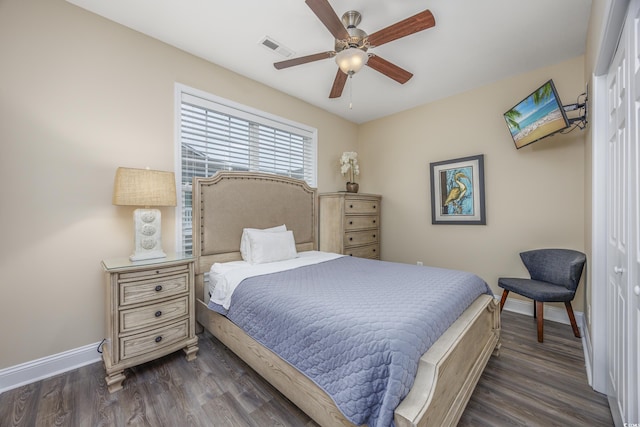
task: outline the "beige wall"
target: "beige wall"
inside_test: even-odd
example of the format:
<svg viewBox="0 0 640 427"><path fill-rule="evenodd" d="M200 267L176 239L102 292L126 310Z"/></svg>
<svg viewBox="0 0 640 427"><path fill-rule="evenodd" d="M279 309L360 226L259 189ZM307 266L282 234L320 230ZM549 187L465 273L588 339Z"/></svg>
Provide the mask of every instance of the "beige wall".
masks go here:
<svg viewBox="0 0 640 427"><path fill-rule="evenodd" d="M584 136L580 131L543 140L520 150L514 149L501 114L550 76L554 79L564 103L571 103L583 90L583 57L529 73L357 127L310 105L84 11L62 0L0 0L0 124L2 205L0 209L2 244L0 255L0 369L99 341L104 334L103 282L99 260L128 254L132 248L132 209L110 205L113 177L117 166L174 169L174 82L179 82L319 129L319 191L335 191L345 186L337 162L342 150L357 150L361 158L361 191L383 194L383 259L465 269L478 273L496 289L497 276L525 274L517 255L520 250L541 246L584 247ZM485 157L487 226L430 225L429 162L483 153ZM163 208L164 247L174 247L174 211Z"/></svg>
<svg viewBox="0 0 640 427"><path fill-rule="evenodd" d="M564 104L573 103L584 90L584 57L578 57L568 61L524 74L385 118L361 125L358 146L360 158L362 191L383 194L382 213L382 259L408 263L423 262L430 265L472 271L486 280L498 294L497 279L501 276L527 276L518 255L520 251L541 247L561 247L584 250L584 133L578 129L566 135L557 135L516 150L508 132L502 114L548 79L552 77ZM485 155L486 225L431 225L429 163L478 154ZM575 310L582 311L582 297L576 299Z"/></svg>
<svg viewBox="0 0 640 427"><path fill-rule="evenodd" d="M113 179L117 166L141 167L174 170L174 82L179 82L319 129L319 189L330 192L344 185L336 163L342 151L356 149L357 126L310 105L87 12L62 0L1 0L0 5L0 178L2 191L0 269L0 369L97 342L104 336L103 285L100 262L104 258L127 255L132 251L132 209L110 205ZM163 208L163 237L165 250L174 248L174 211Z"/></svg>

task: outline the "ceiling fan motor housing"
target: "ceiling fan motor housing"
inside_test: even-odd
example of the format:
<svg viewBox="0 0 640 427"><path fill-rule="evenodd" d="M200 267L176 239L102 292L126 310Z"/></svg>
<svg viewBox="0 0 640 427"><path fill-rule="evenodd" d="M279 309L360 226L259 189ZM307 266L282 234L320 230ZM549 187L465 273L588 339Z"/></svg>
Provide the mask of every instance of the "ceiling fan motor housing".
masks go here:
<svg viewBox="0 0 640 427"><path fill-rule="evenodd" d="M356 11L349 11L344 13L341 20L345 26L347 31L350 35L349 39L344 40L336 39L335 42L335 51L338 52L351 47L360 49L366 52L369 46L367 38L368 34L360 29L356 28L361 21L362 18L360 13Z"/></svg>

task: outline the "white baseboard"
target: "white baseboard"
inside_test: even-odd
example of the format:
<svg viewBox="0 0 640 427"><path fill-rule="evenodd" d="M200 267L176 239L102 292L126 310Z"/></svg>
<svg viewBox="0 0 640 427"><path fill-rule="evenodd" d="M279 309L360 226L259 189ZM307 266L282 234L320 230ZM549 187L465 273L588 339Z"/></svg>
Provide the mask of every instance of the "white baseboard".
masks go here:
<svg viewBox="0 0 640 427"><path fill-rule="evenodd" d="M588 383L593 389L592 372L593 369L592 364L592 358L593 350L591 341L590 336L590 332L587 326L586 317L583 316L583 322L581 325L581 331L582 341L584 353L585 364L587 375Z"/></svg>
<svg viewBox="0 0 640 427"><path fill-rule="evenodd" d="M526 301L514 299L507 299L504 306L504 310L526 315L533 317L533 301ZM571 325L565 308L560 308L544 304L544 320L554 321L560 323ZM582 335L584 316L582 312L574 311L575 318Z"/></svg>
<svg viewBox="0 0 640 427"><path fill-rule="evenodd" d="M100 343L89 344L89 345L14 366L0 370L0 393L43 379L87 365L101 360L101 355L96 351ZM506 301L504 308L505 310L532 316L532 302L511 299ZM570 324L566 310L546 305L544 309L544 320L554 321L565 324ZM587 334L584 333L583 321L584 317L582 312L575 312L576 320L581 330L585 352L585 362L590 363L587 352L590 343L585 341ZM590 369L586 369L588 374L590 379Z"/></svg>
<svg viewBox="0 0 640 427"><path fill-rule="evenodd" d="M64 352L0 370L0 393L43 379L93 363L101 360L101 355L96 351L100 344L99 342Z"/></svg>

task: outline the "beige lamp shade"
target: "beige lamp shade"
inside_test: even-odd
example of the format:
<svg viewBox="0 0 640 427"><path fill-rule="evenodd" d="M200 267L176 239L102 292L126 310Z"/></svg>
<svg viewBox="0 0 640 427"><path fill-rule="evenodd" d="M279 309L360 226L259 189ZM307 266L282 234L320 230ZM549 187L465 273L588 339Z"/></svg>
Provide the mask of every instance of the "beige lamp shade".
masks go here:
<svg viewBox="0 0 640 427"><path fill-rule="evenodd" d="M112 201L114 205L125 206L176 206L176 190L175 177L173 172L169 172L146 169L139 169L119 167L116 172L113 195Z"/></svg>

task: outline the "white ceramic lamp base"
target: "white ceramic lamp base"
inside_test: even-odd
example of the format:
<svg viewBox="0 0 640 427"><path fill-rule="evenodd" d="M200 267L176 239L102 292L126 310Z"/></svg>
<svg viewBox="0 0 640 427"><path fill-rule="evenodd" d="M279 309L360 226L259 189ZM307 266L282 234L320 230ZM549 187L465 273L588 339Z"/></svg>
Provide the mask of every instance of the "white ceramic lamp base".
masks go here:
<svg viewBox="0 0 640 427"><path fill-rule="evenodd" d="M135 248L134 252L130 257L130 261L136 261L167 257L162 249L161 236L161 212L157 209L136 209L134 212L135 238Z"/></svg>

